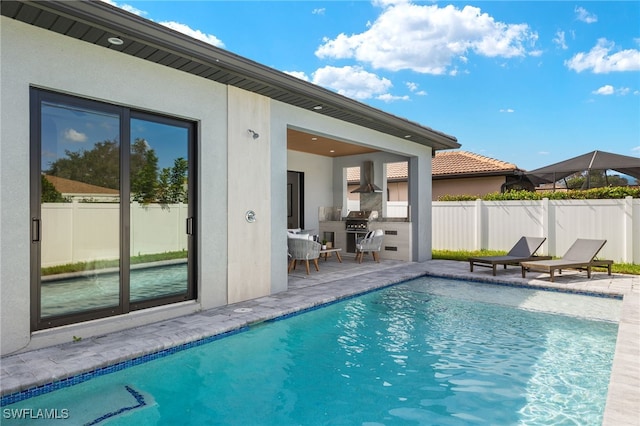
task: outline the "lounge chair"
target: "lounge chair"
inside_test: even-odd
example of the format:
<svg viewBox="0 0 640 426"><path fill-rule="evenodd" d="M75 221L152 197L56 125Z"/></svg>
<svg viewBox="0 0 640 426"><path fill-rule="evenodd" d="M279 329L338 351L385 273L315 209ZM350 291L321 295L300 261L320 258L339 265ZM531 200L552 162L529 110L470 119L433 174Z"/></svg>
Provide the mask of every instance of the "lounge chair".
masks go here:
<svg viewBox="0 0 640 426"><path fill-rule="evenodd" d="M595 258L606 242L606 240L584 239L577 239L561 259L532 261L521 262L522 277L526 279L526 271L540 271L550 273L550 281L554 282L554 271L557 270L562 274L562 269L586 269L588 278L591 278L591 271L592 267L597 266L607 267L608 271L608 275L611 275L611 266L614 261L608 260L596 260Z"/></svg>
<svg viewBox="0 0 640 426"><path fill-rule="evenodd" d="M500 256L494 256L472 257L468 258L470 266L470 272L473 272L474 266L488 267L492 268L493 275L496 276L496 269L497 265L504 265L504 270L509 265L517 265L524 261L547 259L551 259L551 256L534 256L535 253L547 238L543 237L525 237L523 236L506 255Z"/></svg>

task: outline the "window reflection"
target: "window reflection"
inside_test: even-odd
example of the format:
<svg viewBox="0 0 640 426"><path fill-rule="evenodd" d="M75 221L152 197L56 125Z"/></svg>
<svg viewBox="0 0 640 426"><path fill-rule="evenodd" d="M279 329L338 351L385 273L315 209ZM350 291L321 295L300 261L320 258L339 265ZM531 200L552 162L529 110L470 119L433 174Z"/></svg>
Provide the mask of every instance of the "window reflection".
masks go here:
<svg viewBox="0 0 640 426"><path fill-rule="evenodd" d="M185 231L185 222L188 215L188 148L189 134L186 128L148 120L131 119L131 169L130 173L131 189L131 258L132 270L130 277L132 302L185 293L188 286L187 269L188 237Z"/></svg>
<svg viewBox="0 0 640 426"><path fill-rule="evenodd" d="M44 102L41 107L41 220L42 226L41 267L41 317L48 317L119 305L119 281L112 276L118 276L119 264L119 212L118 205L120 189L120 145L118 140L120 121L117 115L77 108L72 106Z"/></svg>

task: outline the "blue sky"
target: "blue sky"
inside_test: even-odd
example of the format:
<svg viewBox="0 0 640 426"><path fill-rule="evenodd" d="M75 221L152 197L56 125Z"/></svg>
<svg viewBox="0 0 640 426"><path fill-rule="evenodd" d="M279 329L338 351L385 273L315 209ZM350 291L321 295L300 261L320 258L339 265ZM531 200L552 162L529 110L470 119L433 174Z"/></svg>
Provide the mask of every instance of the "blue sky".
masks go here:
<svg viewBox="0 0 640 426"><path fill-rule="evenodd" d="M531 170L597 149L640 158L640 2L504 1L459 2L361 1L108 1L112 4L275 69L286 72L385 111L457 137L464 150L516 164L520 169Z"/></svg>

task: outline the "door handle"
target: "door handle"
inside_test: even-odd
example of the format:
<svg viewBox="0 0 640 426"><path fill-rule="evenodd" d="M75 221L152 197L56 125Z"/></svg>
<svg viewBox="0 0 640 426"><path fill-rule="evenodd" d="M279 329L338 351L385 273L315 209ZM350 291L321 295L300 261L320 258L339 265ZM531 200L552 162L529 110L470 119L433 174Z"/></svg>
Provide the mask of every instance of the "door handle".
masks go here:
<svg viewBox="0 0 640 426"><path fill-rule="evenodd" d="M35 243L40 241L40 219L36 218L32 218L31 221L31 241Z"/></svg>
<svg viewBox="0 0 640 426"><path fill-rule="evenodd" d="M191 235L193 235L193 219L194 218L190 217L186 219L186 234Z"/></svg>

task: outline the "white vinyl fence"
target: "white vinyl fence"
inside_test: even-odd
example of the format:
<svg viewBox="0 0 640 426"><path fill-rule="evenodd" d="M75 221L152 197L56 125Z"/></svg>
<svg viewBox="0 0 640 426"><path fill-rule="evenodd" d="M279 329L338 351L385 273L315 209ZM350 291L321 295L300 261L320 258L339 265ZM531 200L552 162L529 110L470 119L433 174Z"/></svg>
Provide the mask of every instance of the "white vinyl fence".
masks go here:
<svg viewBox="0 0 640 426"><path fill-rule="evenodd" d="M621 262L640 264L640 199L629 197L623 199L579 200L497 201L432 202L432 247L436 250L477 250L482 249L509 250L521 236L538 236L548 238L538 253L561 257L577 238L606 239L607 242L597 257Z"/></svg>
<svg viewBox="0 0 640 426"><path fill-rule="evenodd" d="M75 203L45 203L41 205L42 221L42 243L41 263L43 267L100 259L119 259L119 203ZM188 212L188 204L159 205L155 204L143 205L131 203L131 256L187 250L186 220Z"/></svg>

